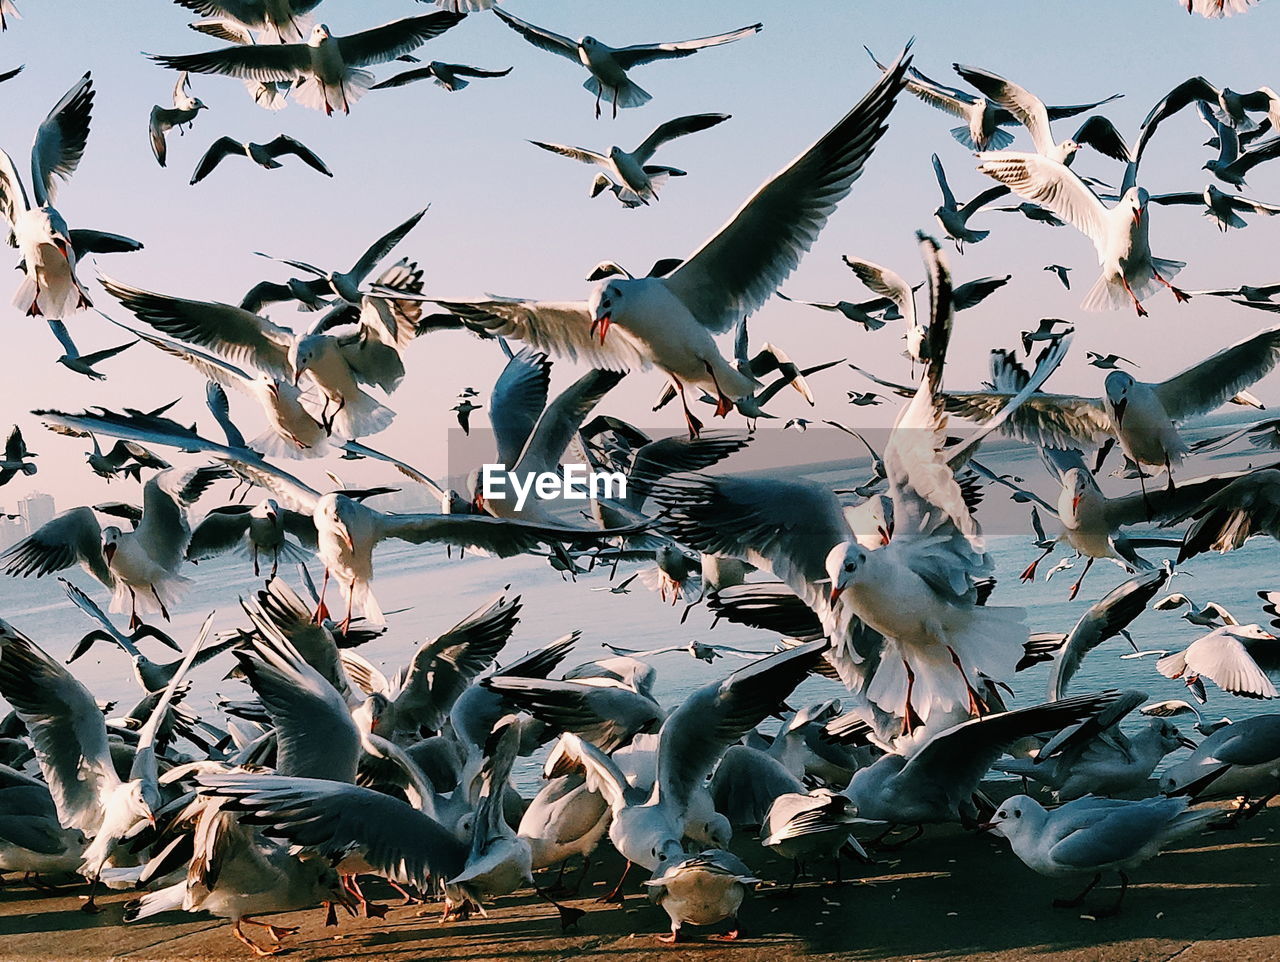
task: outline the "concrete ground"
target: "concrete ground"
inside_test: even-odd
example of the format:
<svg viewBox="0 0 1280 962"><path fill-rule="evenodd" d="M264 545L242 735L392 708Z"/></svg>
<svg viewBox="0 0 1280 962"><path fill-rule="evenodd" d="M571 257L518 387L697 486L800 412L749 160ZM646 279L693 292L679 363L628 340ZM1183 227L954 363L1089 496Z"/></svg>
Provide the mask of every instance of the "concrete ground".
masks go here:
<svg viewBox="0 0 1280 962"><path fill-rule="evenodd" d="M1052 909L1054 896L1075 894L1081 885L1037 877L1012 856L1005 841L951 827L931 828L926 837L895 852L881 853L879 865L845 865L846 884L803 880L792 893L768 884L747 900L742 915L744 938L735 944L705 940L718 929L685 929L695 941L670 948L654 938L666 930L666 915L641 894L629 894L624 907L594 903L616 877L616 860L592 868L591 883L573 903L589 912L576 930L561 935L553 909L530 894L500 899L486 917L439 925L437 906L404 907L394 904L385 920L343 917L338 929L325 929L322 909L270 917L276 925L301 925L301 931L285 940L281 954L295 959L380 962L593 959L730 959L734 962L784 962L791 959L892 960L1036 960L1040 962L1244 962L1280 959L1280 809L1272 807L1237 828L1191 838L1136 871L1121 915L1098 922L1087 917L1088 907L1112 901L1116 888L1098 889L1083 909ZM105 910L94 917L77 911L87 887L77 884L52 895L12 880L0 893L0 959L100 962L107 960L219 960L251 957L222 920L169 914L126 926L121 909L132 893L110 893L100 899ZM790 865L759 857L759 848L745 856L763 878L788 882ZM823 880L830 865L813 866ZM250 928L251 935L265 942L265 932Z"/></svg>

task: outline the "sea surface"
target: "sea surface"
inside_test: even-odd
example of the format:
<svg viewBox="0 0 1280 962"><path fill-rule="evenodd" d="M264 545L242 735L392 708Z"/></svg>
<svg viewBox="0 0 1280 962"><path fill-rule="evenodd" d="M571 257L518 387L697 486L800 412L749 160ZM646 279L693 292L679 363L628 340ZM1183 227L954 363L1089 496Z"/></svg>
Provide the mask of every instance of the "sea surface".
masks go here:
<svg viewBox="0 0 1280 962"><path fill-rule="evenodd" d="M621 565L612 583L608 569L601 568L571 580L535 556L498 559L393 541L384 543L375 554L375 591L391 625L385 634L359 650L389 675L409 658L417 645L442 632L502 591L523 598L520 623L498 662L503 664L576 628L583 638L564 667L610 655L603 642L638 650L686 643L694 639L768 651L777 639L770 634L724 623L714 627L705 606L695 607L681 625L684 604L665 604L636 578L628 594L614 594L605 589L645 565ZM1022 534L990 534L987 541L999 583L989 604L1023 606L1032 631L1069 631L1092 603L1131 576L1106 560L1095 563L1075 601L1068 601L1068 590L1083 564L1045 580L1044 575L1064 553L1043 562L1035 582L1020 583L1017 576L1036 555L1027 521ZM1269 624L1256 591L1280 587L1280 545L1258 537L1234 553L1193 558L1166 587L1187 594L1199 604L1216 600L1244 623ZM53 576L38 580L0 578L0 614L56 657L65 658L92 623L69 602ZM236 601L259 588L247 556L230 555L186 569L194 584L166 627L180 644L189 644L205 615L216 609L215 629L248 624ZM1184 684L1156 674L1154 658L1122 659L1131 650L1125 639L1116 636L1087 656L1071 684L1071 694L1115 687L1142 689L1153 701L1187 696ZM70 669L101 699L116 701L121 714L141 695L126 655L99 643ZM730 656L709 665L678 652L655 656L658 699L672 707L695 688L716 681L744 663ZM1178 650L1207 632L1180 619L1180 611L1147 611L1132 624L1130 633L1139 648ZM1017 445L997 445L983 450L982 461L994 471L1016 475L1053 504L1055 487L1031 450ZM195 671L191 706L209 712L218 697L243 698L248 689L226 676L235 660L224 655ZM1239 719L1274 709L1269 703L1230 696L1210 684L1206 717ZM1009 707L1029 706L1045 698L1050 666L1047 662L1007 679L1015 693ZM866 463L852 460L805 470L810 478L835 488L866 480ZM1007 521L1016 511L1029 519L1028 506L1010 504L1005 489L990 485L978 516L999 517L1001 531L1017 530ZM1265 464L1259 452L1246 450L1242 457L1198 459L1175 473L1178 478L1241 468L1248 459ZM787 701L794 706L839 696L844 689L827 679L811 678ZM77 567L63 573L107 608L109 593ZM531 788L540 760L528 760L517 770L517 782ZM160 662L180 657L151 640L143 643L145 654ZM1148 549L1142 553L1157 564L1169 552ZM297 586L297 572L283 565L281 575ZM1129 482L1108 482L1113 493L1127 491ZM334 591L330 607L341 611L341 597ZM1188 734L1195 719L1177 720ZM321 569L314 560L310 567L318 584ZM1052 537L1055 522L1046 516L1045 526ZM1147 723L1135 713L1129 727Z"/></svg>

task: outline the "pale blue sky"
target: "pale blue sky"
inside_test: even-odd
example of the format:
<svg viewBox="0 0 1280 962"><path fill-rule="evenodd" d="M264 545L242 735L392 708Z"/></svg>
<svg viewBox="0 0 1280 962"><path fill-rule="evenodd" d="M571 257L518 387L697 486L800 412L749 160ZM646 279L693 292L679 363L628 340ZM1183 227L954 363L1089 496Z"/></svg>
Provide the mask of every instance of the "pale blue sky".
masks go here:
<svg viewBox="0 0 1280 962"><path fill-rule="evenodd" d="M167 103L174 77L139 54L195 52L215 44L187 29L188 12L158 0L86 4L72 0L18 0L24 18L0 37L0 70L25 61L26 72L0 87L0 143L23 169L37 122L80 74L92 68L99 95L85 161L57 201L69 224L128 233L148 245L142 253L98 258L101 269L125 282L174 294L236 302L254 281L289 276L251 253L257 250L345 268L370 240L429 202L432 210L399 250L426 266L428 290L448 297L497 293L562 299L587 295L587 270L607 256L642 272L658 257L686 255L723 222L751 191L842 116L877 77L861 44L889 59L914 35L917 66L949 84L953 59L993 69L1057 103L1126 95L1104 110L1131 139L1148 108L1174 84L1196 73L1239 89L1280 84L1272 42L1280 33L1280 3L1263 3L1247 15L1216 23L1186 15L1174 0L891 0L732 0L647 4L577 0L510 0L511 12L572 37L588 32L614 45L700 36L763 21L761 35L684 60L638 68L633 77L654 96L650 105L596 121L579 67L531 47L490 14L478 14L417 52L423 57L515 71L451 95L427 83L369 94L348 116L330 118L295 105L275 114L257 109L233 78L193 76L193 92L211 106L184 138L171 133L168 170L154 164L145 126L152 103ZM1165 293L1152 299L1147 321L1128 313L1086 314L1077 307L1097 270L1092 245L1072 228L1050 229L1003 213L975 219L992 237L951 260L957 280L1012 272L1010 287L959 319L948 383L973 384L985 369L987 352L1045 315L1077 323L1076 353L1050 387L1097 394L1102 375L1084 365L1084 349L1139 354L1142 376L1159 378L1268 323L1270 316L1202 298L1180 307ZM863 291L839 259L846 252L919 276L914 229L936 230L931 213L939 202L928 155L938 151L962 199L990 185L946 130L957 122L905 95L865 173L784 291L808 299L859 298ZM60 350L43 325L7 305L19 278L5 269L0 301L9 354L0 386L0 428L17 419L40 457L41 473L0 490L3 506L34 489L55 493L61 509L101 497L105 488L81 465L85 442L49 435L26 413L31 407L154 406L181 395L180 419L208 425L201 382L188 368L141 345L103 367L111 380L95 385L53 364ZM401 415L391 430L366 440L441 474L454 394L468 384L486 394L503 362L494 346L449 333L419 340L408 352L406 384L388 401ZM591 170L529 146L528 138L629 150L665 119L702 110L731 112L733 121L667 146L657 160L688 170L652 209L624 210L609 198L588 199ZM1276 226L1263 220L1225 237L1195 211L1153 210L1152 245L1156 255L1189 261L1178 283L1187 288L1273 281ZM869 335L834 316L774 300L752 320L753 339L775 341L804 365L842 355L894 377L906 375L897 326ZM272 173L232 158L194 189L186 184L201 152L221 134L262 141L282 132L299 137L330 164L333 181L294 163ZM1203 188L1206 132L1190 111L1163 127L1144 164L1142 182L1153 192ZM843 368L814 379L820 406L812 413L789 391L775 412L883 425L891 408L850 409L844 391L868 386ZM407 0L327 0L318 16L340 35L433 8ZM648 413L663 378L654 372L632 374L603 407L644 426L677 428L678 408ZM117 333L95 314L82 314L68 322L83 351L118 343ZM1280 164L1251 176L1250 196L1280 201ZM1080 158L1079 168L1116 183L1119 166L1095 155ZM1075 268L1070 293L1040 267L1055 261ZM244 400L232 399L250 437L259 419ZM96 303L122 321L130 318L100 290ZM559 361L554 384L561 387L579 372ZM283 323L308 321L286 309L272 315ZM350 477L370 476L341 462Z"/></svg>

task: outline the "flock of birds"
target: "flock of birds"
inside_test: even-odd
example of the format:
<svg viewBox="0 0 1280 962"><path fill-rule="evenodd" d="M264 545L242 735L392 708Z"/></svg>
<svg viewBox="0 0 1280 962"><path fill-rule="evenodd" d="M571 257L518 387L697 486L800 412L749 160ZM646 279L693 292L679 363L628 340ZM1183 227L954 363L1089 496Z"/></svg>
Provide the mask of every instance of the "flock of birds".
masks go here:
<svg viewBox="0 0 1280 962"><path fill-rule="evenodd" d="M1090 880L1077 906L1107 870L1119 872L1121 891L1095 918L1119 910L1131 870L1224 813L1200 800L1240 796L1229 823L1255 814L1280 787L1280 713L1211 723L1201 711L1212 687L1239 697L1275 699L1280 643L1264 626L1166 589L1178 563L1280 531L1280 464L1199 477L1172 476L1187 454L1249 440L1262 451L1280 448L1274 419L1189 445L1178 425L1231 401L1262 406L1247 390L1280 362L1280 326L1269 327L1164 380L1137 380L1124 356L1089 354L1105 377L1099 396L1058 395L1042 388L1070 351L1072 325L1047 318L1014 349L992 351L990 383L966 392L942 386L955 316L1000 289L1008 276L955 284L941 243L919 233L927 305L895 270L850 256L847 265L874 296L859 302L808 302L874 332L901 320L914 379L906 384L863 371L884 393L849 391L855 408L907 398L882 451L839 424L869 457L871 477L847 492L800 480L708 472L753 441L751 433L706 433L689 400L755 421L788 385L812 403L811 376L774 344L750 345L745 319L776 293L858 180L905 93L963 120L953 132L995 184L965 204L955 198L937 155L938 227L961 251L988 236L968 221L993 209L1079 230L1094 243L1101 271L1081 304L1086 311L1135 310L1167 288L1177 301L1212 295L1275 313L1280 284L1186 293L1171 283L1183 263L1151 254L1148 204L1198 204L1224 231L1280 208L1241 196L1249 170L1280 155L1280 96L1269 88L1243 93L1193 77L1156 104L1132 144L1091 104L1053 106L987 69L955 65L968 90L935 82L913 66L908 46L843 118L756 191L704 245L641 276L604 261L584 300L434 299L416 262L395 255L425 213L417 210L339 271L281 257L293 277L258 284L235 306L99 280L131 322L99 312L76 269L87 255L137 251L135 239L70 226L52 203L88 145L96 87L87 73L57 102L35 134L29 178L0 150L0 208L21 261L15 307L50 324L67 369L96 380L112 357L143 342L204 378L218 440L157 410L33 411L54 432L91 439L90 470L141 483L141 505L118 501L66 510L0 556L4 575L45 577L78 565L112 594L109 610L66 580L67 599L94 624L67 662L103 642L131 658L141 701L119 718L21 628L0 620L0 695L13 709L0 723L0 870L43 876L77 872L98 887L140 889L126 920L173 912L213 912L257 955L272 954L289 931L256 916L319 905L380 916L358 879L372 875L457 919L529 885L572 926L582 917L533 874L591 856L607 840L672 920L667 942L724 920L735 939L742 900L755 884L751 839L795 863L868 854L856 836L958 821L999 834L1034 872ZM441 0L442 10L339 37L310 19L320 0L175 0L206 19L191 25L228 46L152 59L178 73L171 104L151 111L150 147L164 166L169 132L205 124L191 74L237 77L260 106L348 111L367 92L429 78L450 92L508 71L432 61L377 83L366 67L400 60L471 15L495 16L528 42L584 68L597 117L648 103L631 70L751 37L759 24L696 40L623 46L561 36L482 0ZM782 639L770 651L693 643L572 663L577 631L515 659L499 661L525 603L506 589L385 674L357 649L389 628L374 592L374 548L387 539L508 555L536 553L567 576L609 570L604 590L625 594L637 576L668 598ZM509 359L486 401L498 462L512 479L559 472L570 460L627 476L626 491L592 499L587 524L535 498L522 505L444 488L419 469L362 441L387 427L412 341L450 328L491 340ZM1085 562L1070 597L1098 558L1130 572L1066 633L1031 631L1026 610L988 603L997 584L978 509L993 484L1030 506L1038 562L1064 546ZM1156 671L1186 684L1187 699L1148 704L1144 691L1067 692L1083 658L1151 608L1177 611L1206 633L1183 651L1157 653ZM649 163L663 145L729 119L709 112L662 122L634 151L537 144L594 168L593 196L608 191L625 207L644 208L679 169ZM195 563L239 549L260 581L237 628L214 633L211 617L185 648L158 626L181 602ZM1218 151L1205 191L1150 196L1139 184L1140 160L1161 123L1184 108L1199 111ZM316 489L281 464L337 456L384 461L439 500L439 512L392 513L374 507L389 487ZM630 369L658 368L670 382L659 404L679 398L689 435L653 439L618 416L591 414ZM656 701L651 657L673 651L745 663L669 709ZM1061 492L1046 501L976 458L993 435L1035 447ZM287 156L330 176L318 154L284 133L265 145L218 137L197 165L192 184L236 154L272 170ZM248 688L213 714L194 709L189 671L219 657ZM65 322L96 311L129 340L82 355ZM1004 701L1014 674L1049 662L1047 701L1011 710ZM1124 166L1118 190L1077 174L1071 161L1088 147ZM813 673L840 680L848 698L791 708L793 691ZM543 788L525 801L510 783L517 758L545 751ZM0 486L37 468L16 426L0 459ZM980 783L994 769L1044 789L992 803ZM1132 494L1106 496L1095 478L1118 445ZM228 388L265 416L267 431L248 439L232 416ZM591 366L558 396L549 394L552 356ZM1252 0L1182 0L1209 18L1245 11ZM289 304L315 315L309 327L287 327L266 313ZM454 409L464 430L482 405L467 387ZM226 481L237 489L197 519L195 507ZM1052 124L1088 113L1073 137L1059 141ZM1152 772L1182 747L1192 754L1164 770L1154 795ZM141 652L160 643L182 656L161 664ZM1280 593L1261 592L1265 615L1280 616ZM951 418L974 422L962 440L947 436ZM1193 716L1198 743L1168 719ZM324 567L318 590L305 566L315 556ZM714 339L736 329L732 360ZM1071 267L1046 265L1069 288ZM17 13L0 0L0 28ZM1186 528L1150 538L1150 525Z"/></svg>

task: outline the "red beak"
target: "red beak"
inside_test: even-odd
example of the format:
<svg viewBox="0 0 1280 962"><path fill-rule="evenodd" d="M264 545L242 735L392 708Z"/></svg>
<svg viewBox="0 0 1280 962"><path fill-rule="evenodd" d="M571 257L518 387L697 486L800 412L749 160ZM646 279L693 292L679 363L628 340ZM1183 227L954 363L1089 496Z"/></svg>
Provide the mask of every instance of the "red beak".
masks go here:
<svg viewBox="0 0 1280 962"><path fill-rule="evenodd" d="M482 494L477 494L474 499L473 504L479 513L485 513L485 500Z"/></svg>
<svg viewBox="0 0 1280 962"><path fill-rule="evenodd" d="M1072 511L1074 512L1078 509L1078 505L1081 499L1081 495L1075 495L1072 499Z"/></svg>
<svg viewBox="0 0 1280 962"><path fill-rule="evenodd" d="M833 586L829 599L830 604L833 606L837 603L840 597L841 589Z"/></svg>
<svg viewBox="0 0 1280 962"><path fill-rule="evenodd" d="M65 259L70 263L70 256L67 243L63 239L55 237L54 240L54 244Z"/></svg>
<svg viewBox="0 0 1280 962"><path fill-rule="evenodd" d="M110 564L117 550L117 545L113 544L104 545L103 554L108 564Z"/></svg>
<svg viewBox="0 0 1280 962"><path fill-rule="evenodd" d="M604 344L606 335L611 323L611 315L605 314L592 321L589 333L594 334L598 332L600 343Z"/></svg>

